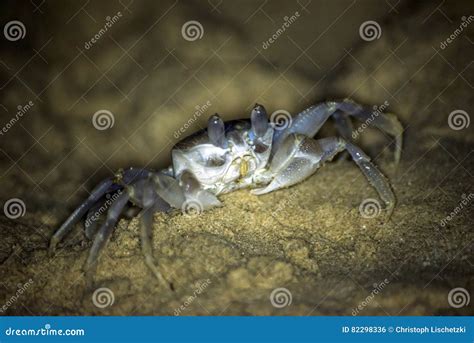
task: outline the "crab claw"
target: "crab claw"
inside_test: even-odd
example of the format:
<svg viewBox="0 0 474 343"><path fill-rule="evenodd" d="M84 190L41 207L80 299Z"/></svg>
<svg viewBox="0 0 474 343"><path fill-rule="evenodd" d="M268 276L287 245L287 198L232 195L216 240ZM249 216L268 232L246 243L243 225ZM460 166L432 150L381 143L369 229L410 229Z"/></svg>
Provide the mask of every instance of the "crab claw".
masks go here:
<svg viewBox="0 0 474 343"><path fill-rule="evenodd" d="M268 126L268 121L267 114L266 110L263 105L255 104L255 106L252 111L251 114L251 123L252 131L256 137L262 137L267 132Z"/></svg>
<svg viewBox="0 0 474 343"><path fill-rule="evenodd" d="M227 148L227 142L225 134L224 122L217 113L209 118L208 123L208 134L210 142L215 146L222 148Z"/></svg>
<svg viewBox="0 0 474 343"><path fill-rule="evenodd" d="M221 206L222 204L215 195L208 191L202 188L200 183L196 178L190 171L186 170L181 174L180 179L180 183L187 201L183 205L185 208L189 203L193 206L197 206L199 212L215 207Z"/></svg>
<svg viewBox="0 0 474 343"><path fill-rule="evenodd" d="M162 173L156 173L152 179L155 185L155 190L159 196L174 208L180 208L185 200L185 196L183 191L180 186L177 180L172 177L166 175Z"/></svg>

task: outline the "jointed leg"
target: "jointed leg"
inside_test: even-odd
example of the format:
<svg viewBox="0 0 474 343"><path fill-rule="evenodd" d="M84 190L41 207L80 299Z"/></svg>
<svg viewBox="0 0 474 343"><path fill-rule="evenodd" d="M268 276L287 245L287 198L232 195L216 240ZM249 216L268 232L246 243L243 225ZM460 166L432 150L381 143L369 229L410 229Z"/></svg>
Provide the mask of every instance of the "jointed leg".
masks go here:
<svg viewBox="0 0 474 343"><path fill-rule="evenodd" d="M105 200L98 202L87 212L86 219L84 223L84 228L85 234L88 239L93 240L96 234L97 233L103 218L101 218L99 212L101 208L105 205Z"/></svg>
<svg viewBox="0 0 474 343"><path fill-rule="evenodd" d="M360 169L364 174L369 182L377 191L380 197L384 201L389 217L390 217L393 211L395 204L396 200L393 192L386 178L376 167L370 160L370 159L360 148L353 144L339 139L339 145L345 146L345 148L350 154L355 163L359 166Z"/></svg>
<svg viewBox="0 0 474 343"><path fill-rule="evenodd" d="M266 187L251 191L258 195L267 193L282 188L288 187L304 180L311 175L321 166L327 161L332 160L337 153L347 150L356 164L357 164L368 180L371 185L376 189L380 197L385 203L389 215L392 213L395 202L395 197L387 180L375 166L370 162L370 158L359 148L353 144L345 141L343 138L338 138L334 137L317 140L301 135L294 134L287 137L273 158L270 169L273 179Z"/></svg>
<svg viewBox="0 0 474 343"><path fill-rule="evenodd" d="M97 260L103 248L107 242L120 215L123 209L127 203L129 199L128 193L124 192L119 196L111 206L108 212L107 217L104 223L96 235L85 266L86 276L88 283L92 281L95 271L97 264Z"/></svg>
<svg viewBox="0 0 474 343"><path fill-rule="evenodd" d="M296 115L291 126L285 130L275 132L274 149L278 149L280 145L284 141L286 137L293 133L302 134L313 138L329 117L335 115L336 124L341 131L341 135L347 139L347 134L350 129L347 116L352 116L365 123L370 126L374 126L387 133L395 137L396 141L395 160L398 164L400 157L402 145L402 135L403 129L397 118L393 115L379 112L375 112L371 109L357 104L350 100L346 100L340 101L330 101L311 107Z"/></svg>
<svg viewBox="0 0 474 343"><path fill-rule="evenodd" d="M333 117L335 125L336 128L339 133L346 141L350 142L354 141L352 136L353 132L353 127L352 123L350 119L346 114L339 110L335 112L334 113L332 117Z"/></svg>
<svg viewBox="0 0 474 343"><path fill-rule="evenodd" d="M127 185L146 178L150 176L153 172L146 169L140 168L136 168L132 167L125 170L120 169L116 174L115 177L115 182L120 185Z"/></svg>
<svg viewBox="0 0 474 343"><path fill-rule="evenodd" d="M72 213L51 238L49 249L50 254L54 254L57 244L72 230L74 226L106 193L120 189L121 189L123 184L128 184L148 176L150 172L144 169L130 168L124 171L120 171L114 178L108 178L103 181L93 189L89 197Z"/></svg>
<svg viewBox="0 0 474 343"><path fill-rule="evenodd" d="M140 231L142 250L145 260L146 265L148 266L160 283L170 288L170 284L164 277L157 266L155 264L153 256L152 237L152 232L153 208L149 208L142 211L140 222Z"/></svg>
<svg viewBox="0 0 474 343"><path fill-rule="evenodd" d="M336 102L337 108L346 114L356 118L367 125L376 127L382 131L387 133L395 138L395 162L398 163L400 159L402 146L402 140L403 128L395 115L390 113L382 113L382 112L373 110L367 107L364 107L350 100L347 99L341 102Z"/></svg>
<svg viewBox="0 0 474 343"><path fill-rule="evenodd" d="M51 238L50 243L49 250L50 254L54 254L57 245L64 237L67 234L72 230L74 226L87 212L106 192L110 190L110 189L113 184L113 180L109 178L100 183L91 193L89 197L73 212Z"/></svg>
<svg viewBox="0 0 474 343"><path fill-rule="evenodd" d="M161 197L157 192L158 189L170 181L168 176L164 176L156 173L147 178L136 182L125 187L130 199L130 201L143 209L140 215L140 234L142 250L146 264L153 273L160 283L168 287L172 288L171 284L166 280L160 270L155 264L153 256L152 239L152 228L153 214L158 211L161 212L168 212L171 208L170 204ZM158 180L163 182L157 184Z"/></svg>

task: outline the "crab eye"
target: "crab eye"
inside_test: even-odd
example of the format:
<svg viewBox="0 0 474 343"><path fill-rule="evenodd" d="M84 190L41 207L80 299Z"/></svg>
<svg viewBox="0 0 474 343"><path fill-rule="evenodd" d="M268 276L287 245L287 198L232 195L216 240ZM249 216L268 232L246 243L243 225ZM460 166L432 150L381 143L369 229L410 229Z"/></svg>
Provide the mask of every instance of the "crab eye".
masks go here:
<svg viewBox="0 0 474 343"><path fill-rule="evenodd" d="M265 108L261 105L257 104L255 104L255 106L251 113L251 124L253 133L258 137L262 137L267 131L268 125L267 113Z"/></svg>
<svg viewBox="0 0 474 343"><path fill-rule="evenodd" d="M217 113L209 118L208 123L208 134L210 142L215 146L222 148L227 148L227 143L225 135L225 128L224 123Z"/></svg>

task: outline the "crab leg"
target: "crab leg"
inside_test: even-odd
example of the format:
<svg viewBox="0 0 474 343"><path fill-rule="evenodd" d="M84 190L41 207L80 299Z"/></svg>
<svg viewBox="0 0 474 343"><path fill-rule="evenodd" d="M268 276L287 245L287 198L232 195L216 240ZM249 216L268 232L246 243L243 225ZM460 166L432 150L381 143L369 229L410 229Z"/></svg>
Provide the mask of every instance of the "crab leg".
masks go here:
<svg viewBox="0 0 474 343"><path fill-rule="evenodd" d="M347 99L342 101L330 101L314 106L312 106L295 116L291 126L284 130L275 133L274 140L275 149L277 149L287 136L293 133L302 134L313 138L328 118L336 113L341 112L345 115L349 115L372 126L376 127L392 136L396 138L395 161L397 164L400 158L402 143L402 135L403 129L397 118L393 114L378 113L376 114L369 108L364 107L350 100ZM342 132L344 137L349 129L345 127ZM344 127L341 120L339 120L339 128ZM341 119L337 117L341 114L336 114L336 120Z"/></svg>
<svg viewBox="0 0 474 343"><path fill-rule="evenodd" d="M352 123L350 119L346 114L341 111L337 110L332 116L334 120L335 126L340 135L348 142L352 142L353 140L352 133L353 135L353 127Z"/></svg>
<svg viewBox="0 0 474 343"><path fill-rule="evenodd" d="M216 113L208 119L208 136L211 143L215 146L223 148L227 148L227 140L225 134L225 130L224 123L220 116Z"/></svg>
<svg viewBox="0 0 474 343"><path fill-rule="evenodd" d="M107 242L120 215L123 209L129 200L129 196L126 191L119 196L111 206L108 212L107 217L104 223L96 235L85 266L86 278L88 282L92 281L95 271L97 263L96 263L101 251Z"/></svg>
<svg viewBox="0 0 474 343"><path fill-rule="evenodd" d="M280 148L276 153L271 164L270 169L273 179L266 187L253 190L253 194L261 195L278 189L288 187L304 180L311 175L321 166L327 161L332 160L337 153L347 150L356 164L357 164L366 177L370 184L374 187L385 204L389 215L392 213L395 202L395 197L387 180L377 168L370 162L370 158L359 148L353 144L345 141L344 139L333 137L316 140L309 137L297 134L292 134L285 139Z"/></svg>
<svg viewBox="0 0 474 343"><path fill-rule="evenodd" d="M370 160L370 159L360 148L353 144L340 139L336 143L332 137L332 141L328 141L328 149L346 149L349 153L354 161L359 167L369 182L377 191L380 197L384 201L389 217L390 217L393 211L396 201L395 196L386 178L376 167Z"/></svg>
<svg viewBox="0 0 474 343"><path fill-rule="evenodd" d="M256 137L260 137L264 136L267 131L268 127L268 119L266 110L263 105L258 104L256 104L251 112L251 122L252 134Z"/></svg>
<svg viewBox="0 0 474 343"><path fill-rule="evenodd" d="M152 225L153 215L154 211L153 208L149 208L142 211L140 222L140 231L142 251L145 258L145 263L153 273L160 283L170 288L170 283L165 279L163 275L155 264L153 255L152 238Z"/></svg>
<svg viewBox="0 0 474 343"><path fill-rule="evenodd" d="M100 183L99 185L94 188L90 195L67 219L62 225L55 233L50 240L49 253L54 254L57 245L64 237L67 234L72 230L74 226L86 213L112 186L113 182L112 178L108 178Z"/></svg>
<svg viewBox="0 0 474 343"><path fill-rule="evenodd" d="M201 185L192 172L185 170L180 176L180 184L183 190L186 200L183 205L182 210L186 212L187 211L186 206L196 207L199 212L215 207L220 207L222 204L216 196L210 192L206 190L202 189Z"/></svg>
<svg viewBox="0 0 474 343"><path fill-rule="evenodd" d="M88 198L72 213L55 233L50 240L49 253L54 254L57 244L72 230L74 226L106 193L123 188L121 184L128 184L132 182L148 176L150 172L144 169L132 168L127 169L127 170L120 172L116 178L108 178L102 181L99 185L94 188ZM116 181L120 181L119 185Z"/></svg>
<svg viewBox="0 0 474 343"><path fill-rule="evenodd" d="M105 202L106 201L99 201L87 212L86 219L84 223L85 234L88 239L93 240L94 237L98 230L100 226L99 225L101 221L101 218L96 218L100 216L98 214L101 208L104 208Z"/></svg>

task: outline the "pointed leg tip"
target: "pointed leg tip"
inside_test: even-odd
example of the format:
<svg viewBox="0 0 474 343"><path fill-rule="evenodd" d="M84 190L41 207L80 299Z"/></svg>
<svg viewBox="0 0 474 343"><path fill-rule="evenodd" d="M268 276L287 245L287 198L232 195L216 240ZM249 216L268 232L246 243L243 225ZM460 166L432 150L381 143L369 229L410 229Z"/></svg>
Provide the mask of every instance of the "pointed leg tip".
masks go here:
<svg viewBox="0 0 474 343"><path fill-rule="evenodd" d="M159 284L165 288L166 289L168 289L174 292L175 290L174 286L174 282L170 281L166 278L165 278L161 272L157 271L157 273L154 273L156 278L158 279Z"/></svg>
<svg viewBox="0 0 474 343"><path fill-rule="evenodd" d="M267 187L265 187L253 189L249 192L253 195L261 195L266 194L272 191L268 189L268 185Z"/></svg>
<svg viewBox="0 0 474 343"><path fill-rule="evenodd" d="M58 245L58 239L54 237L52 237L49 243L48 252L49 257L54 257L56 253L57 243Z"/></svg>
<svg viewBox="0 0 474 343"><path fill-rule="evenodd" d="M94 275L95 273L90 268L86 270L84 270L85 280L85 285L86 289L93 289L95 284L94 279Z"/></svg>
<svg viewBox="0 0 474 343"><path fill-rule="evenodd" d="M174 287L173 282L168 280L160 270L160 268L155 264L153 259L151 258L145 258L145 260L146 264L157 280L159 284L160 285L167 289L174 291Z"/></svg>
<svg viewBox="0 0 474 343"><path fill-rule="evenodd" d="M394 212L395 205L393 204L391 204L386 207L386 218L387 222L391 220L393 212Z"/></svg>
<svg viewBox="0 0 474 343"><path fill-rule="evenodd" d="M83 272L85 276L86 282L86 284L93 284L94 278L95 275L97 270L98 260L91 260L89 255L83 268Z"/></svg>

